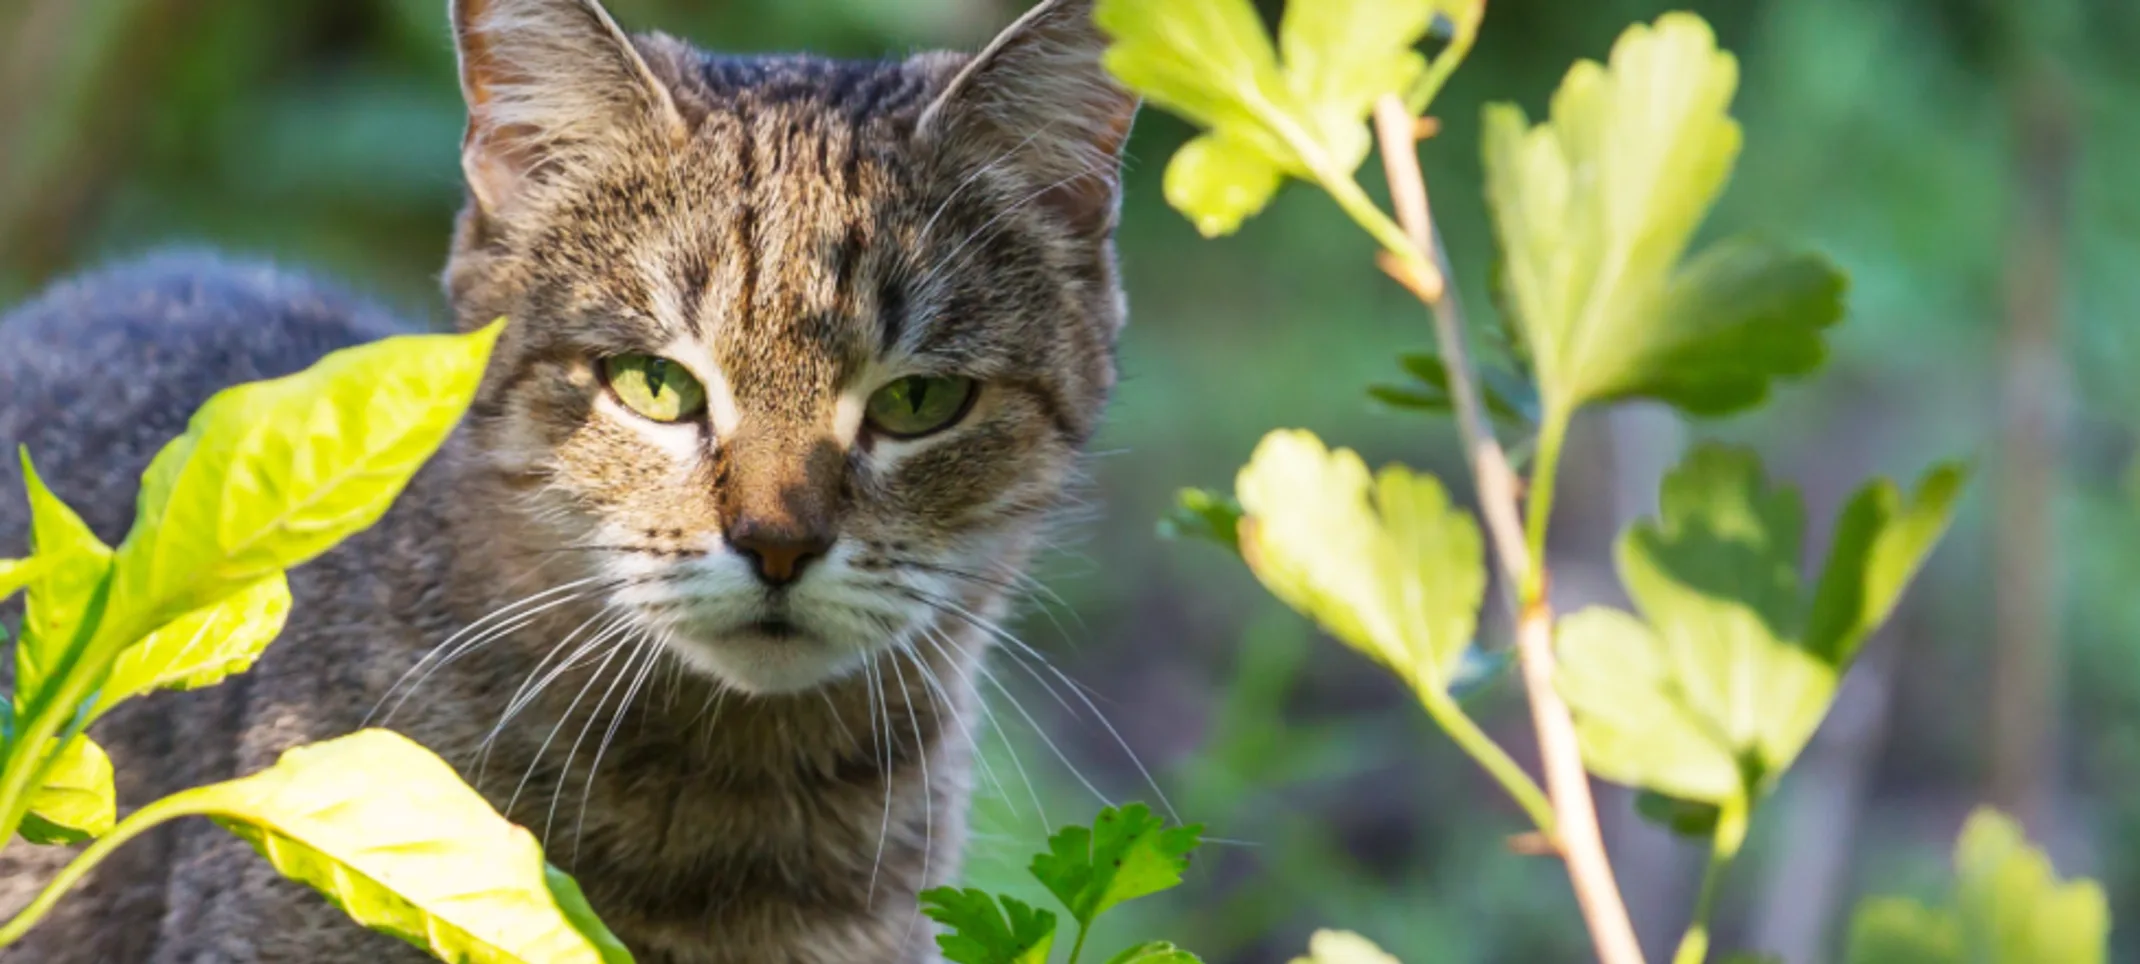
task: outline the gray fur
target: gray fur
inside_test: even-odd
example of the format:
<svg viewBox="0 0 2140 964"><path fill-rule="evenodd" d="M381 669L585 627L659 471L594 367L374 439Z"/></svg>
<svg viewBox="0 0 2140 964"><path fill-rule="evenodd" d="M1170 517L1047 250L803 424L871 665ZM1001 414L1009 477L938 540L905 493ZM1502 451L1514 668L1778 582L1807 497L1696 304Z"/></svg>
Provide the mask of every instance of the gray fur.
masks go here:
<svg viewBox="0 0 2140 964"><path fill-rule="evenodd" d="M957 874L986 631L1067 485L1111 388L1122 309L1112 254L1116 154L1136 104L1101 73L1088 0L1049 0L979 59L943 53L884 63L714 58L660 35L626 39L591 0L462 0L454 6L472 115L465 159L472 184L444 281L459 326L512 319L468 420L379 525L292 576L297 605L289 631L247 677L212 691L144 699L99 725L120 772L123 806L268 765L284 748L384 722L440 752L579 877L594 905L647 964L914 964L936 959L914 895ZM287 372L395 327L379 311L275 269L184 254L113 269L62 285L0 326L0 445L29 444L45 477L107 540L122 536L138 471L216 387ZM135 844L0 964L376 962L421 958L388 939L365 935L216 829L190 825ZM690 425L651 426L618 409L596 374L602 356L633 351L672 355L717 387L721 403ZM982 385L970 415L928 440L881 439L856 419L856 400L903 372L965 375ZM787 588L753 588L735 533L783 525L837 534L836 548ZM521 620L456 660L425 658L441 642L539 590L622 575ZM16 845L0 857L0 907L17 904L64 854ZM0 462L0 556L25 546L19 478ZM793 634L764 635L761 616L790 623Z"/></svg>

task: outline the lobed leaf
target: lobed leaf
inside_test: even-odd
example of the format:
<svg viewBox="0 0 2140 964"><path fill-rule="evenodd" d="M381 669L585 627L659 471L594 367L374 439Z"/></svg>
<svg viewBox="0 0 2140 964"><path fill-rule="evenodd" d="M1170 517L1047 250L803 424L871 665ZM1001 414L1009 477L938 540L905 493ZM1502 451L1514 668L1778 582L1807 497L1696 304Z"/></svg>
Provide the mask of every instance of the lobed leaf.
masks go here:
<svg viewBox="0 0 2140 964"><path fill-rule="evenodd" d="M1803 520L1797 493L1789 487L1769 488L1752 453L1714 444L1696 448L1664 481L1659 520L1634 524L1618 542L1619 573L1642 618L1605 608L1586 609L1562 620L1557 632L1562 662L1557 683L1575 715L1586 764L1599 775L1693 804L1722 804L1765 789L1791 764L1820 723L1859 642L1882 621L1946 523L1963 479L1952 466L1932 472L1909 508L1898 508L1892 485L1875 482L1847 510L1819 592L1809 605L1797 576Z"/></svg>
<svg viewBox="0 0 2140 964"><path fill-rule="evenodd" d="M4 601L11 596L27 587L50 563L50 559L33 557L26 559L0 559L0 601Z"/></svg>
<svg viewBox="0 0 2140 964"><path fill-rule="evenodd" d="M2094 881L2061 882L2044 854L2029 845L2017 824L1995 811L1982 807L1967 820L1955 849L1956 889L1954 906L1933 908L1902 898L1878 898L1862 903L1851 923L1846 959L1851 964L2099 964L2106 960L2110 922L2106 895Z"/></svg>
<svg viewBox="0 0 2140 964"><path fill-rule="evenodd" d="M1243 557L1266 588L1291 607L1316 620L1329 633L1394 670L1411 684L1446 692L1458 673L1471 640L1486 581L1481 534L1469 515L1453 506L1435 478L1392 465L1372 479L1358 455L1348 450L1329 451L1311 432L1281 431L1268 434L1237 478L1236 491L1247 518L1241 528Z"/></svg>
<svg viewBox="0 0 2140 964"><path fill-rule="evenodd" d="M1880 479L1860 490L1843 510L1829 557L1816 591L1808 627L1807 648L1831 662L1847 663L1874 629L1887 618L1905 588L1948 525L1969 473L1962 466L1950 462L1928 470L1905 505L1895 484Z"/></svg>
<svg viewBox="0 0 2140 964"><path fill-rule="evenodd" d="M251 776L182 793L191 811L207 813L257 849L282 874L314 888L361 924L412 943L443 960L476 964L629 964L632 955L600 924L571 880L547 865L532 834L500 817L439 758L397 733L367 729L354 735L288 750L274 766Z"/></svg>
<svg viewBox="0 0 2140 964"><path fill-rule="evenodd" d="M1067 907L1074 919L1088 928L1097 916L1118 904L1178 886L1189 854L1199 843L1201 826L1193 825L1170 829L1142 803L1120 808L1109 807L1101 811L1091 828L1071 825L1049 839L1049 851L1035 857L1030 872Z"/></svg>
<svg viewBox="0 0 2140 964"><path fill-rule="evenodd" d="M338 351L294 376L236 386L212 397L192 418L187 432L159 453L144 476L134 528L119 551L113 603L142 625L160 626L308 560L379 519L410 478L444 441L471 400L503 323L464 335L405 336Z"/></svg>
<svg viewBox="0 0 2140 964"><path fill-rule="evenodd" d="M82 843L110 832L116 820L116 802L112 764L104 750L85 735L76 737L61 748L45 774L44 781L31 795L28 810L18 833L30 843L45 845ZM56 739L47 743L48 752L58 743Z"/></svg>
<svg viewBox="0 0 2140 964"><path fill-rule="evenodd" d="M1301 0L1288 4L1276 47L1249 0L1100 0L1094 18L1113 41L1103 60L1110 71L1127 86L1206 131L1176 154L1165 175L1165 197L1207 236L1227 234L1269 204L1287 176L1323 181L1349 177L1369 153L1372 140L1363 123L1377 97L1392 93L1412 94L1416 110L1468 49L1483 10L1482 0ZM1432 63L1414 49L1438 16L1448 16L1460 32Z"/></svg>
<svg viewBox="0 0 2140 964"><path fill-rule="evenodd" d="M1693 14L1673 13L1622 33L1606 66L1584 60L1570 70L1552 101L1548 121L1535 126L1512 104L1487 108L1484 137L1488 200L1503 254L1501 294L1534 364L1548 408L1566 414L1591 401L1656 398L1698 415L1725 414L1757 403L1775 378L1806 374L1823 359L1822 331L1842 317L1842 275L1821 259L1746 241L1724 243L1679 267L1693 235L1725 184L1740 148L1741 130L1727 112L1738 82L1737 60L1717 48L1710 26Z"/></svg>
<svg viewBox="0 0 2140 964"><path fill-rule="evenodd" d="M77 638L85 640L102 602L99 598L112 567L112 550L99 540L73 509L46 487L25 449L21 454L24 481L29 501L31 559L16 570L26 593L24 618L15 650L16 665L14 707L25 711L41 703L54 675L73 657Z"/></svg>
<svg viewBox="0 0 2140 964"><path fill-rule="evenodd" d="M978 889L941 887L923 892L920 897L924 914L951 930L936 937L945 960L954 964L1047 964L1058 922L1053 912L1036 909L1010 897L998 899Z"/></svg>

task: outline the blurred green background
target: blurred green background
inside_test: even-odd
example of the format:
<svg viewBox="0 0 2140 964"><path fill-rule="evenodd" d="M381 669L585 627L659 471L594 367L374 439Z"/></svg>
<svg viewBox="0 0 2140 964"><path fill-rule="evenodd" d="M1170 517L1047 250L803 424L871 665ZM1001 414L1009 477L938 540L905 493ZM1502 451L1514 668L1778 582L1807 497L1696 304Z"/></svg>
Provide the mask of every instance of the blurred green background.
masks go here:
<svg viewBox="0 0 2140 964"><path fill-rule="evenodd" d="M1970 806L1989 801L2019 812L2066 872L2101 876L2119 920L2140 923L2140 482L2132 463L2140 417L2140 193L2130 172L2140 141L2140 4L2110 0L1718 0L1697 5L1742 60L1747 152L1711 232L1751 230L1820 246L1854 275L1853 311L1828 368L1752 418L1691 426L1637 407L1579 423L1555 537L1556 597L1563 606L1617 598L1608 545L1617 528L1649 510L1656 479L1691 437L1751 440L1807 491L1817 555L1836 505L1868 473L1911 475L1936 457L1968 456L1981 471L1960 523L1855 675L1828 726L1758 825L1721 905L1720 947L1762 947L1796 964L1830 959L1856 894L1940 891L1952 837ZM1286 961L1316 925L1358 929L1414 964L1584 961L1588 948L1558 866L1506 852L1520 816L1380 673L1265 598L1235 560L1205 546L1160 541L1152 525L1179 485L1225 486L1264 429L1289 425L1463 482L1445 426L1373 407L1362 389L1397 375L1392 356L1430 340L1425 315L1372 267L1370 244L1322 198L1298 188L1236 238L1206 243L1161 202L1160 173L1186 127L1149 111L1133 143L1122 244L1133 308L1120 395L1098 455L1087 517L1064 530L1042 573L1060 600L1038 600L1020 626L1121 734L1120 744L1053 673L997 666L1025 710L997 700L969 873L978 884L1012 883L1048 824L1087 819L1100 800L1167 798L1216 837L1183 890L1120 921L1124 936L1166 936L1221 962ZM441 0L0 0L0 305L96 260L170 243L206 243L331 271L420 320L443 317L435 282L460 192L456 156L462 118ZM1570 61L1603 55L1621 26L1668 9L1655 0L1494 0L1479 49L1438 106L1446 132L1426 145L1429 183L1476 316L1488 258L1475 140L1481 102L1511 98L1537 114ZM803 49L853 57L978 44L1017 14L1020 0L612 0L618 19L732 52ZM1640 823L1622 791L1602 794L1607 839L1651 955L1664 957L1691 901L1700 855ZM1529 763L1527 712L1506 680L1474 701L1496 734ZM2128 925L2113 959L2140 960Z"/></svg>

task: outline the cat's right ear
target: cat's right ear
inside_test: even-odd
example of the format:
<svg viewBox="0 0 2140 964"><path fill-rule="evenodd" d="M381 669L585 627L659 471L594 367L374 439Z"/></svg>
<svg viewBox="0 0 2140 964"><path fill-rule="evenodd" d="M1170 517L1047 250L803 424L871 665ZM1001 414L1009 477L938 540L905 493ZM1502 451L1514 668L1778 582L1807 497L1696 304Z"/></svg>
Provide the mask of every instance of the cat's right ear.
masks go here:
<svg viewBox="0 0 2140 964"><path fill-rule="evenodd" d="M451 12L469 121L463 148L463 167L470 190L486 215L505 215L556 172L610 150L630 150L650 137L680 140L689 134L670 94L598 0L451 0Z"/></svg>

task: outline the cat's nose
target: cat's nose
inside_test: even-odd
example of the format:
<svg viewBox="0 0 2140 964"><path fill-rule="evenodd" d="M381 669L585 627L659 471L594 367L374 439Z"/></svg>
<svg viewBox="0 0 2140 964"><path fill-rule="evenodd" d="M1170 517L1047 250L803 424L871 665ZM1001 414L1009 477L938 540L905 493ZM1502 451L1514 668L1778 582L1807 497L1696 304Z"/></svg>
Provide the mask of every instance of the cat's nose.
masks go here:
<svg viewBox="0 0 2140 964"><path fill-rule="evenodd" d="M797 580L809 564L825 555L832 548L833 538L821 533L764 524L750 519L733 526L725 538L731 547L751 560L760 579L772 586L784 586Z"/></svg>

